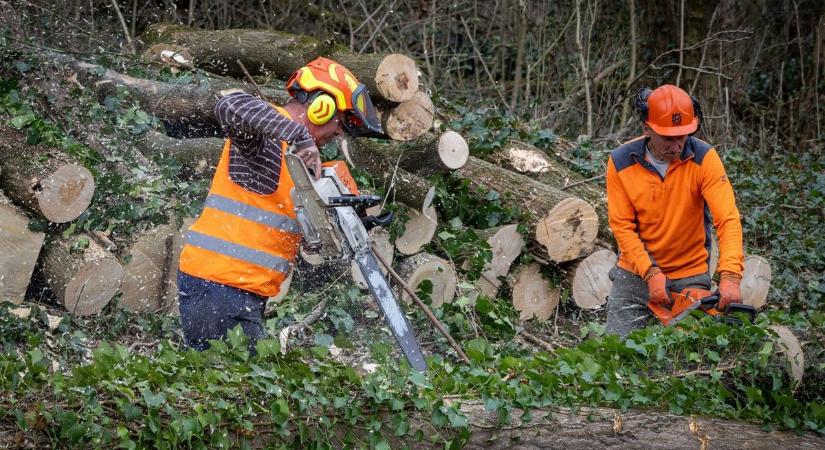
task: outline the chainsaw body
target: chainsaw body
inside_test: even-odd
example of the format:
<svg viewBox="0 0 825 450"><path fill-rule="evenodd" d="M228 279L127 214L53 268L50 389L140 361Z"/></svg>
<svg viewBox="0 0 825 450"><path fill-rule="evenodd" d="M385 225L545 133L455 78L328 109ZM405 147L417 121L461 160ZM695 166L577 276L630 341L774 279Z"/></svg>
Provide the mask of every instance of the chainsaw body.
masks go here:
<svg viewBox="0 0 825 450"><path fill-rule="evenodd" d="M426 371L426 363L414 333L398 304L396 297L380 269L373 253L367 227L388 224L392 219L392 212L376 217L358 213L382 201L380 197L368 195L358 195L357 188L343 162L339 161L324 164L319 180L313 179L302 160L290 150L284 157L295 187L291 193L297 218L303 234L302 243L303 251L309 254L318 255L324 262L353 261L357 263L372 294L384 315L387 324L412 368L418 371Z"/></svg>
<svg viewBox="0 0 825 450"><path fill-rule="evenodd" d="M649 301L647 306L664 326L674 325L690 315L692 311L698 310L730 323L742 323L739 319L733 316L736 313L744 313L752 323L755 316L755 307L739 303L730 304L723 312L717 309L720 296L718 292L714 293L708 290L697 288L687 288L679 292L671 291L670 295L672 302L669 306L655 303Z"/></svg>

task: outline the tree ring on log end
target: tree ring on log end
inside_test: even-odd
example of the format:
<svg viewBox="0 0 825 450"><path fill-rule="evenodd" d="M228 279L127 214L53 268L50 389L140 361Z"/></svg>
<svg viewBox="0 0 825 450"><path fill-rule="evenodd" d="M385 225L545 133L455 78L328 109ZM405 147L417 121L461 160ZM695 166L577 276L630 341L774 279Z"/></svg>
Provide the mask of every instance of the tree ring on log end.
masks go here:
<svg viewBox="0 0 825 450"><path fill-rule="evenodd" d="M437 226L437 211L433 205L423 212L411 208L407 210L409 215L409 219L406 223L404 233L395 240L395 246L399 253L403 255L413 255L419 252L426 244L430 242L435 234Z"/></svg>
<svg viewBox="0 0 825 450"><path fill-rule="evenodd" d="M85 316L98 313L108 304L120 287L123 275L123 268L117 260L110 258L104 258L92 262L81 267L67 285L64 292L64 307L72 314L78 316Z"/></svg>
<svg viewBox="0 0 825 450"><path fill-rule="evenodd" d="M598 217L593 207L583 200L576 197L570 197L561 201L536 223L535 238L546 250L549 257L555 262L562 262L574 260L590 249L596 237L598 230Z"/></svg>
<svg viewBox="0 0 825 450"><path fill-rule="evenodd" d="M616 265L617 255L609 250L600 250L585 258L576 268L571 288L574 301L580 308L594 310L599 308L606 303L612 284L609 278L609 271Z"/></svg>
<svg viewBox="0 0 825 450"><path fill-rule="evenodd" d="M533 263L520 267L515 275L515 282L513 286L512 299L514 308L519 312L520 320L529 320L535 317L539 321L545 321L550 318L555 311L560 299L560 293L558 289L553 289L547 280L542 277L539 263Z"/></svg>
<svg viewBox="0 0 825 450"><path fill-rule="evenodd" d="M750 255L745 258L743 276L741 283L741 292L744 303L759 309L765 306L769 289L772 279L772 270L768 261L763 257L756 255Z"/></svg>
<svg viewBox="0 0 825 450"><path fill-rule="evenodd" d="M805 365L804 354L801 344L797 338L788 327L779 325L773 325L769 327L778 335L775 339L779 352L783 353L787 360L788 365L787 370L788 374L798 387L802 381Z"/></svg>
<svg viewBox="0 0 825 450"><path fill-rule="evenodd" d="M90 203L95 189L94 177L86 168L73 164L68 164L61 167L51 175L40 181L40 190L36 195L39 207L44 217L55 223L65 223L75 219L86 210Z"/></svg>
<svg viewBox="0 0 825 450"><path fill-rule="evenodd" d="M415 63L412 59L405 55L399 54L390 54L384 58L379 65L375 75L375 82L381 96L389 100L397 102L404 102L413 98L419 87L418 71Z"/></svg>
<svg viewBox="0 0 825 450"><path fill-rule="evenodd" d="M416 138L422 135L432 128L434 117L434 106L429 96L425 93L419 91L414 93L413 98L400 104L391 111L387 119L385 131L390 138L401 141L408 141Z"/></svg>

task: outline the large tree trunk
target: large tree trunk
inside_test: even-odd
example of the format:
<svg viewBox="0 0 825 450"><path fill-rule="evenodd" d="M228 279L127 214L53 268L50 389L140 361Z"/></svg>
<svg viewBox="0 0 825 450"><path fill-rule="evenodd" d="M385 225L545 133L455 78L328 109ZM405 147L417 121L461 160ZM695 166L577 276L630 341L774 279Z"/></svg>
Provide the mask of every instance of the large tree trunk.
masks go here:
<svg viewBox="0 0 825 450"><path fill-rule="evenodd" d="M98 313L107 305L120 288L124 270L121 265L108 250L91 235L74 235L68 239L64 239L47 243L41 263L42 277L62 305L73 315L84 316Z"/></svg>
<svg viewBox="0 0 825 450"><path fill-rule="evenodd" d="M436 174L445 174L462 167L466 164L469 156L469 147L461 135L453 131L448 131L441 134L429 132L412 141L404 143L391 141L386 141L379 143L371 141L362 145L363 140L358 142L354 149L355 153L363 148L373 157L379 154L384 156L391 166L398 164L401 168L424 177L429 177Z"/></svg>
<svg viewBox="0 0 825 450"><path fill-rule="evenodd" d="M384 99L395 102L402 102L410 99L418 90L418 75L415 62L406 56L397 54L363 54L355 53L330 41L320 41L310 37L277 31L240 29L230 30L197 30L180 26L160 23L149 26L142 37L145 43L173 43L185 47L193 57L195 65L215 73L243 77L243 72L235 60L240 60L252 75L272 75L285 81L299 68L319 56L327 56L348 68L365 85L374 99Z"/></svg>
<svg viewBox="0 0 825 450"><path fill-rule="evenodd" d="M217 165L225 142L223 138L200 138L178 139L172 138L162 133L154 131L149 131L141 136L135 143L136 147L147 157L172 157L181 166L180 175L185 178L194 178L212 176Z"/></svg>
<svg viewBox="0 0 825 450"><path fill-rule="evenodd" d="M624 412L607 408L582 408L577 411L567 408L540 409L531 411L533 419L529 422L522 421L522 410L514 409L511 413L514 422L502 428L496 427L498 415L485 411L483 402L462 402L460 409L470 422L471 432L464 448L471 449L479 448L509 450L515 448L526 449L557 448L591 450L595 448L606 449L743 449L766 449L786 448L817 449L825 447L825 439L812 433L800 434L790 432L764 431L760 425L721 419L679 416L663 412L632 410Z"/></svg>
<svg viewBox="0 0 825 450"><path fill-rule="evenodd" d="M22 303L44 240L44 233L29 231L28 226L29 219L4 196L0 193L0 303L7 301L16 304Z"/></svg>
<svg viewBox="0 0 825 450"><path fill-rule="evenodd" d="M0 184L9 198L19 205L55 223L62 223L72 221L85 211L91 201L94 192L95 184L92 174L85 168L76 164L58 149L28 145L24 133L0 126L0 163L3 167L0 177Z"/></svg>
<svg viewBox="0 0 825 450"><path fill-rule="evenodd" d="M375 179L382 182L386 192L385 196L393 200L399 201L419 211L426 211L432 204L435 194L435 189L430 182L405 170L392 166L376 148L380 146L373 141L365 139L353 140L352 150L349 155L354 165L366 170Z"/></svg>
<svg viewBox="0 0 825 450"><path fill-rule="evenodd" d="M96 65L72 60L68 61L70 68L76 71L78 83L98 93L101 100L108 95L115 95L118 85L127 88L131 96L140 102L140 108L164 120L186 123L194 127L203 127L214 128L217 123L214 113L214 106L222 91L239 89L255 95L254 88L246 84L215 79L195 84L168 83L131 77ZM286 91L262 87L262 92L270 103L285 104L291 98Z"/></svg>
<svg viewBox="0 0 825 450"><path fill-rule="evenodd" d="M595 209L599 219L599 230L598 237L605 246L613 246L614 239L609 228L607 213L606 190L595 181L588 181L581 175L569 168L559 160L534 146L520 142L510 142L490 158L495 163L525 175L559 190L578 196L587 202Z"/></svg>
<svg viewBox="0 0 825 450"><path fill-rule="evenodd" d="M470 185L485 195L490 190L494 190L500 194L509 202L529 212L532 217L530 224L534 240L539 243L549 260L558 263L572 260L588 254L592 250L598 229L598 218L593 207L583 200L570 193L562 191L524 176L471 156L463 167L456 171L456 175L470 181Z"/></svg>

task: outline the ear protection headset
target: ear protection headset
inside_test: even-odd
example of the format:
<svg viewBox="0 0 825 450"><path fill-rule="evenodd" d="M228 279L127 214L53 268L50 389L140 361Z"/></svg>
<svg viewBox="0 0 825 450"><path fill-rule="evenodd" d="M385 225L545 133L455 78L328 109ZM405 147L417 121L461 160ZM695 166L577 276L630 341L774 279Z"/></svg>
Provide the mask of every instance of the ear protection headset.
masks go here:
<svg viewBox="0 0 825 450"><path fill-rule="evenodd" d="M314 92L308 93L302 90L296 90L295 95L296 100L303 104L307 104L307 111L306 115L310 122L316 125L322 125L327 123L336 115L337 111L336 103L332 96L323 91L319 90Z"/></svg>
<svg viewBox="0 0 825 450"><path fill-rule="evenodd" d="M648 118L648 102L647 104L648 97L654 92L648 87L642 87L637 93L634 100L634 106L637 111L642 122L647 122ZM695 117L696 116L698 120L698 129L689 135L693 135L701 129L703 122L703 114L701 106L697 98L690 94Z"/></svg>

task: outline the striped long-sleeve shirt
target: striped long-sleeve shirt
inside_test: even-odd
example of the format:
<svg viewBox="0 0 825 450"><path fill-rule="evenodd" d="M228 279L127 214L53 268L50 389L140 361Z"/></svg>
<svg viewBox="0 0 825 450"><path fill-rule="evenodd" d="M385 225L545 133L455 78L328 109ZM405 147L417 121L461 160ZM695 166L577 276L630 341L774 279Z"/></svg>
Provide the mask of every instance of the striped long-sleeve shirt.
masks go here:
<svg viewBox="0 0 825 450"><path fill-rule="evenodd" d="M234 93L219 99L215 107L215 114L226 135L232 142L229 164L229 175L233 182L254 193L265 195L275 192L278 188L282 154L281 140L293 144L299 149L314 145L314 141L307 128L278 113L272 106L260 99L245 93Z"/></svg>

